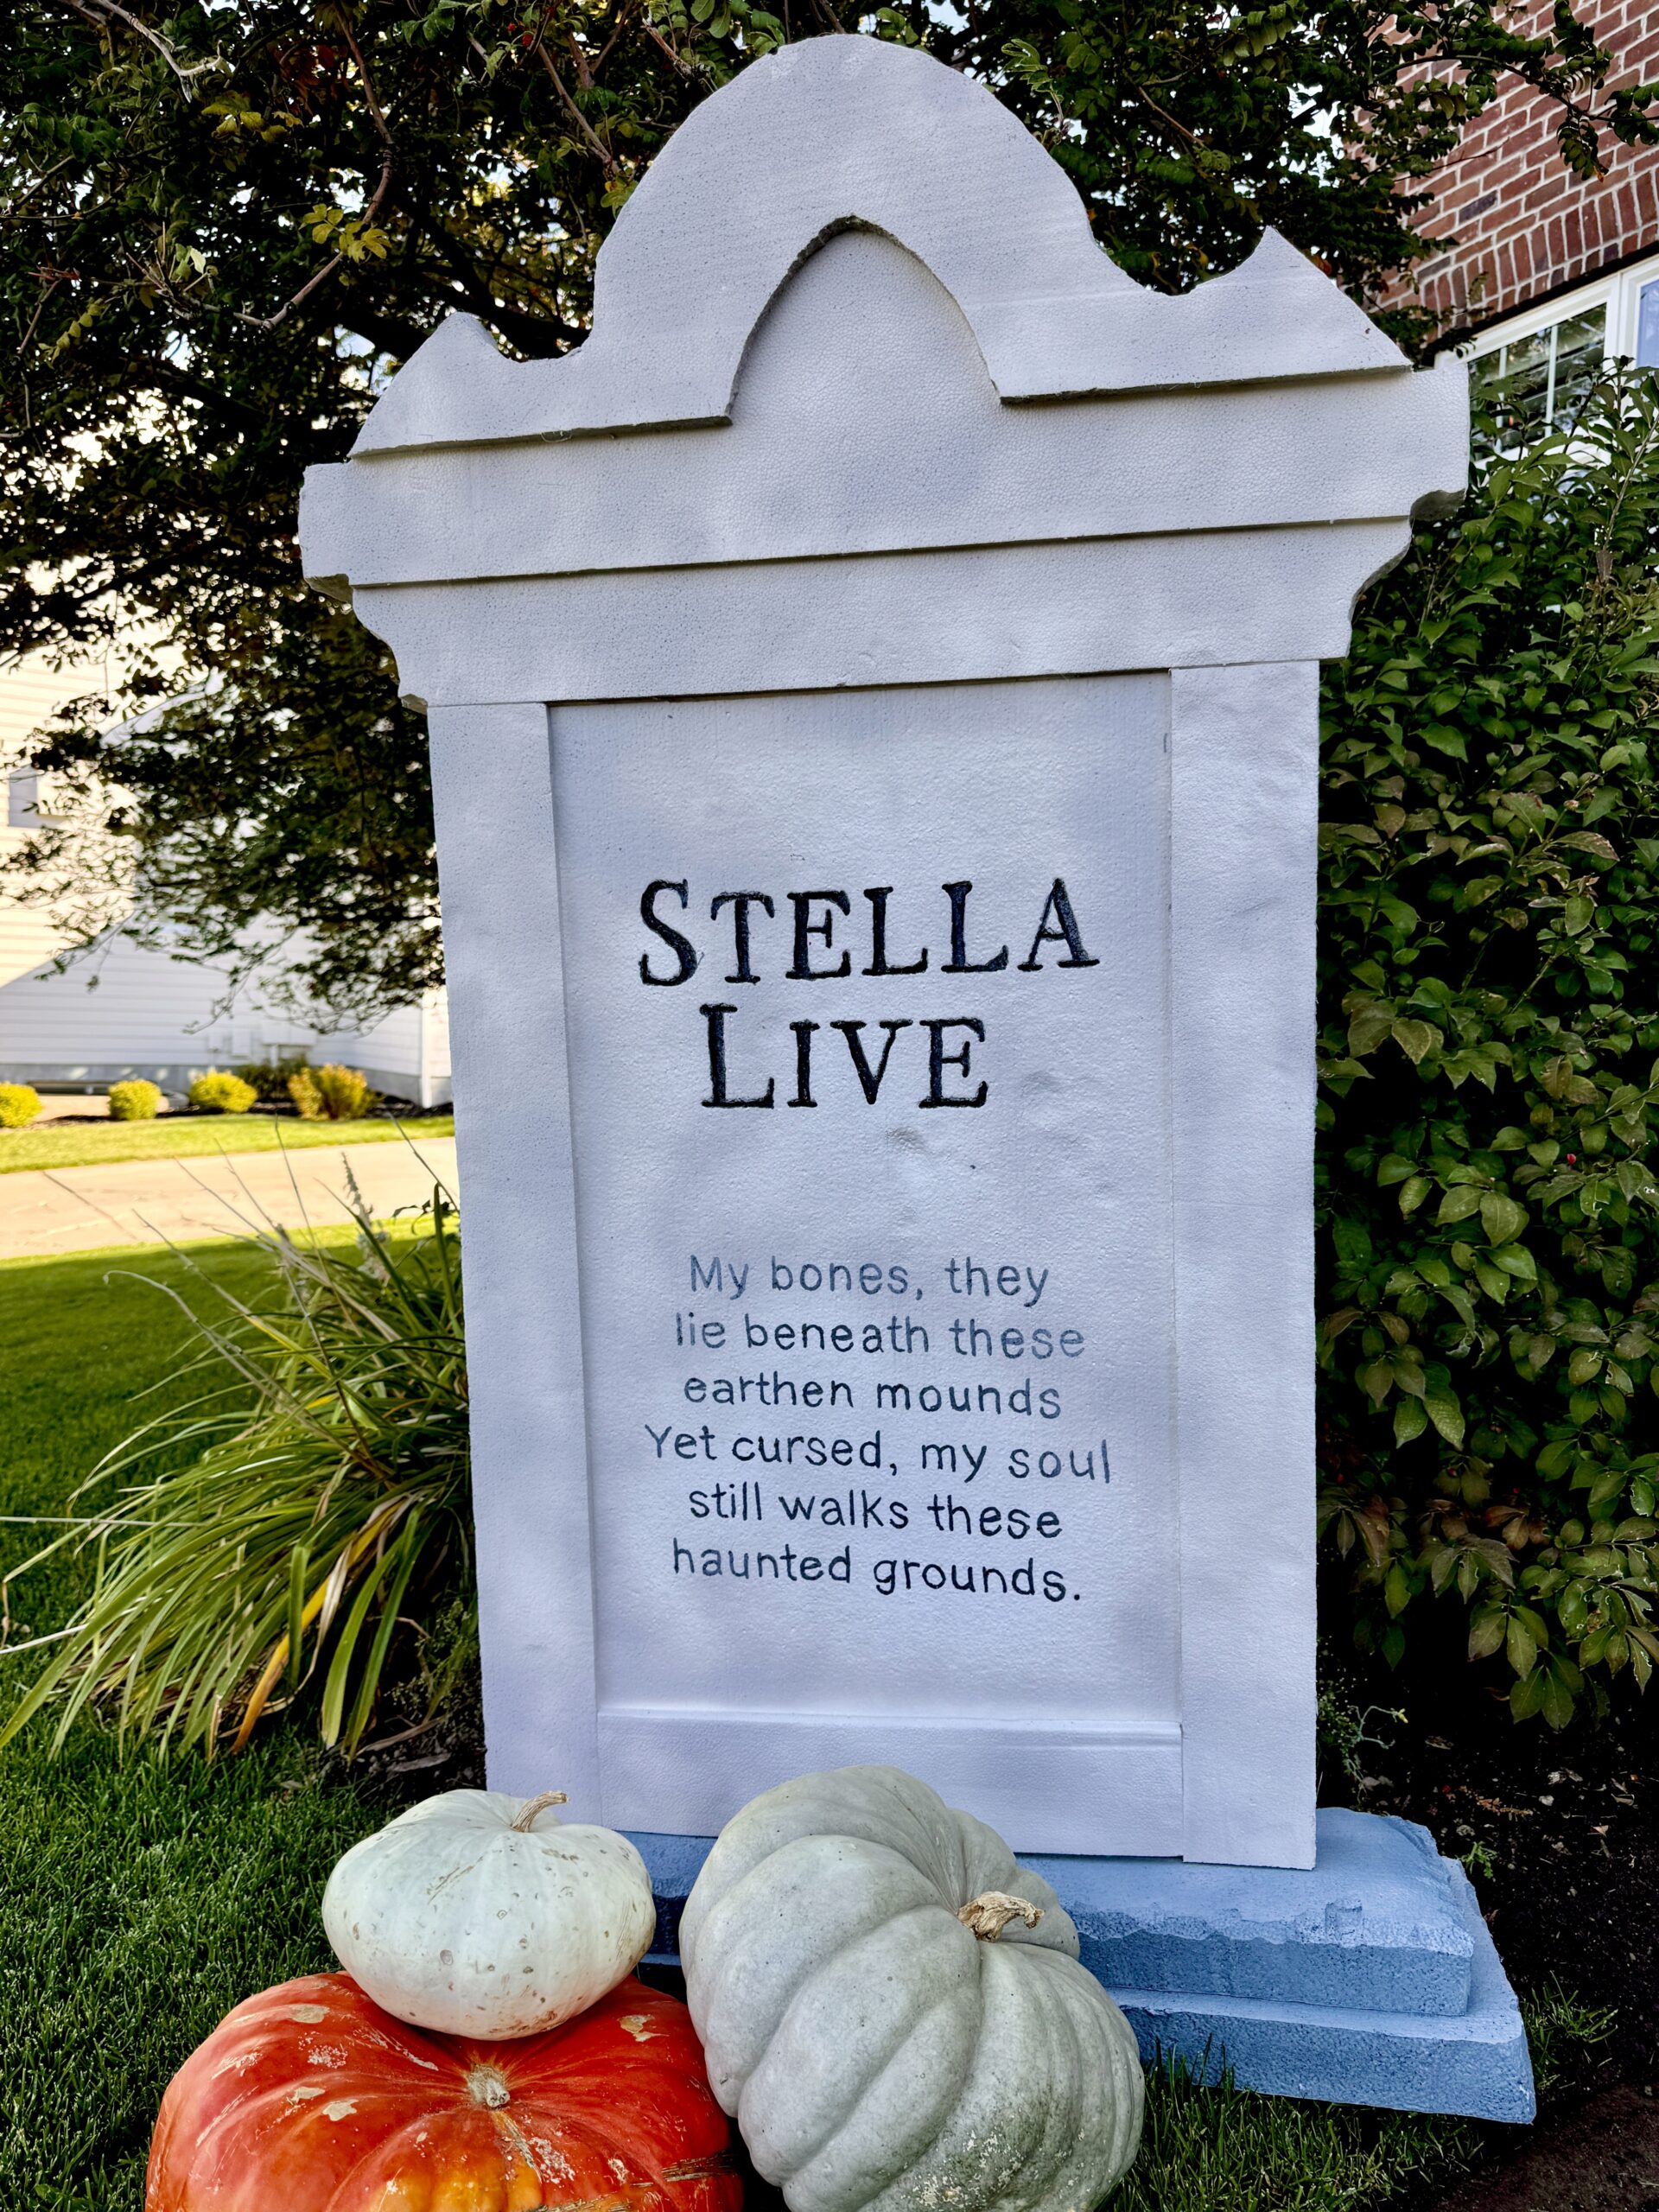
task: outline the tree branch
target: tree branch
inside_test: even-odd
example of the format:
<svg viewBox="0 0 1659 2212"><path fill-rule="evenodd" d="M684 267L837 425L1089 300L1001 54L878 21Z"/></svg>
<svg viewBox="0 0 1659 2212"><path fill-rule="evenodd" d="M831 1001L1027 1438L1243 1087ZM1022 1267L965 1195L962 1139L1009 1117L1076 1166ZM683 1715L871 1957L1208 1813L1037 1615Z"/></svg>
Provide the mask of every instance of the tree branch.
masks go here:
<svg viewBox="0 0 1659 2212"><path fill-rule="evenodd" d="M543 65L566 111L588 141L609 176L614 175L615 161L612 152L599 138L568 92L552 60L542 43L538 34L534 51Z"/></svg>
<svg viewBox="0 0 1659 2212"><path fill-rule="evenodd" d="M448 306L461 306L491 323L534 357L547 358L579 343L586 333L556 316L551 317L499 302L454 236L437 219L429 219L423 226L423 233L442 257L454 276L460 296L445 288L438 294Z"/></svg>
<svg viewBox="0 0 1659 2212"><path fill-rule="evenodd" d="M63 4L92 27L105 32L117 21L148 42L160 55L187 92L191 91L194 79L205 73L224 69L226 65L217 54L188 67L181 63L171 43L113 0L61 0Z"/></svg>
<svg viewBox="0 0 1659 2212"><path fill-rule="evenodd" d="M34 178L16 198L0 211L0 219L11 220L22 219L20 213L25 201L74 160L73 154L67 155Z"/></svg>
<svg viewBox="0 0 1659 2212"><path fill-rule="evenodd" d="M359 231L371 226L390 188L396 153L390 128L355 37L343 10L337 18L354 62L373 123L384 149L379 175L372 194L357 224ZM240 321L264 333L275 329L340 269L348 257L343 249L335 254L272 315L262 318L242 315ZM99 4L113 5L115 0L99 0ZM67 4L77 5L79 0L67 0Z"/></svg>

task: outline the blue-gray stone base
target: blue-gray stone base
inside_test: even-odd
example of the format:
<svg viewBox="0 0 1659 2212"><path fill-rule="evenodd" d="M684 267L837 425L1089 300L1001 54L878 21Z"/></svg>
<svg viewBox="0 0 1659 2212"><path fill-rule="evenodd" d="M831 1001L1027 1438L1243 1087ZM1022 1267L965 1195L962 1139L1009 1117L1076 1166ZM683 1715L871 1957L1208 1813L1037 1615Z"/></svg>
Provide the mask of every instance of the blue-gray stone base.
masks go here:
<svg viewBox="0 0 1659 2212"><path fill-rule="evenodd" d="M1107 1985L1136 2030L1144 2058L1177 2062L1207 2081L1228 2072L1239 2085L1267 2094L1512 2122L1529 2121L1535 2109L1530 2060L1518 2007L1462 1867L1440 1857L1427 1830L1387 1816L1328 1809L1319 1814L1317 1864L1309 1871L1199 1866L1170 1860L1027 1856L1051 1883L1078 1926L1083 1962ZM666 1967L677 1961L678 1919L710 1840L678 1835L634 1834L652 1874L659 1916L651 1962Z"/></svg>

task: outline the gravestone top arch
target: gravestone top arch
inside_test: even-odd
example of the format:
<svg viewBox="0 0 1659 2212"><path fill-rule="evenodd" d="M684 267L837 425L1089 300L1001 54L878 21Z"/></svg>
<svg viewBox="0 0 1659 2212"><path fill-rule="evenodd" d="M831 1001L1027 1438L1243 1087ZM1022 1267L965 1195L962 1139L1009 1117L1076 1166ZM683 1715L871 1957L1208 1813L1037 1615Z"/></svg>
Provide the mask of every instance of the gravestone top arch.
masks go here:
<svg viewBox="0 0 1659 2212"><path fill-rule="evenodd" d="M346 462L308 473L301 521L307 572L391 645L405 692L429 704L455 1044L491 1777L510 1789L562 1785L620 1825L705 1834L758 1788L814 1765L892 1758L1033 1848L1306 1866L1313 1854L1313 933L1318 662L1345 652L1355 595L1404 550L1413 516L1461 493L1468 404L1460 364L1419 373L1336 286L1272 233L1241 267L1179 299L1143 291L1103 255L1067 177L990 92L915 51L847 35L781 48L702 105L660 154L599 255L593 335L560 360L514 363L467 317L451 317L391 383Z"/></svg>
<svg viewBox="0 0 1659 2212"><path fill-rule="evenodd" d="M1243 265L1179 301L1139 287L1098 249L1084 207L1066 175L990 92L914 51L854 35L786 46L757 62L680 127L623 210L597 261L593 338L570 356L521 365L506 362L474 317L453 315L372 413L355 451L725 420L744 348L769 302L794 270L831 234L855 226L884 233L918 257L963 308L999 394L1009 400L1403 369L1403 357L1360 310L1270 229Z"/></svg>

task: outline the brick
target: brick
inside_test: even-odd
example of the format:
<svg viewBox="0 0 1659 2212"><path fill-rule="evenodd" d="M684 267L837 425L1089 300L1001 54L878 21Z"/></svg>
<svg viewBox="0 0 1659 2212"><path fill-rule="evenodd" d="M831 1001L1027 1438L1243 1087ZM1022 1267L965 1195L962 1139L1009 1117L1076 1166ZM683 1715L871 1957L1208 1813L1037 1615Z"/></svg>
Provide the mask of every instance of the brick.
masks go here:
<svg viewBox="0 0 1659 2212"><path fill-rule="evenodd" d="M1529 216L1537 216L1565 197L1567 188L1563 180L1551 175L1528 192L1521 204L1524 212Z"/></svg>
<svg viewBox="0 0 1659 2212"><path fill-rule="evenodd" d="M1456 235L1449 264L1421 283L1420 298L1437 310L1455 311L1476 321L1490 320L1634 251L1659 247L1659 149L1627 149L1605 141L1606 176L1583 180L1567 173L1560 157L1554 111L1526 86L1509 86L1467 134L1454 156L1425 185L1432 196L1416 219L1427 235L1438 230ZM1615 58L1612 83L1659 76L1659 16L1648 0L1605 0L1584 10ZM1536 28L1548 22L1547 6L1525 10L1522 24ZM1410 297L1411 286L1394 287L1390 297Z"/></svg>

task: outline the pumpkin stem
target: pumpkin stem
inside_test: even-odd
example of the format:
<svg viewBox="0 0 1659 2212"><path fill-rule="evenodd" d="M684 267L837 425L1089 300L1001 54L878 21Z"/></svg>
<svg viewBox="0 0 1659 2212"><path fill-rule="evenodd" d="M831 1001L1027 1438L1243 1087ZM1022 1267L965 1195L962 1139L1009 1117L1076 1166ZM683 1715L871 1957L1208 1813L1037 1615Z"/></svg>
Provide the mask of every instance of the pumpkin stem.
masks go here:
<svg viewBox="0 0 1659 2212"><path fill-rule="evenodd" d="M1026 1900L1004 1892L988 1891L977 1896L958 1910L957 1916L979 1941L996 1942L1010 1921L1019 1917L1027 1928L1033 1928L1043 1918L1043 1911Z"/></svg>
<svg viewBox="0 0 1659 2212"><path fill-rule="evenodd" d="M567 1803L567 1794L561 1791L545 1791L524 1802L510 1824L511 1829L521 1833L529 1832L540 1812L553 1805Z"/></svg>
<svg viewBox="0 0 1659 2212"><path fill-rule="evenodd" d="M497 2066L487 2063L478 2063L469 2071L466 2079L466 2089L474 2105L491 2110L500 2110L511 2103L511 2089L505 2076Z"/></svg>

